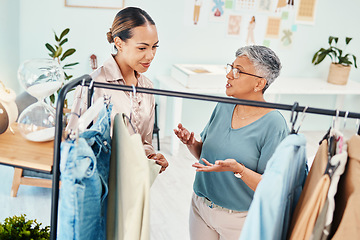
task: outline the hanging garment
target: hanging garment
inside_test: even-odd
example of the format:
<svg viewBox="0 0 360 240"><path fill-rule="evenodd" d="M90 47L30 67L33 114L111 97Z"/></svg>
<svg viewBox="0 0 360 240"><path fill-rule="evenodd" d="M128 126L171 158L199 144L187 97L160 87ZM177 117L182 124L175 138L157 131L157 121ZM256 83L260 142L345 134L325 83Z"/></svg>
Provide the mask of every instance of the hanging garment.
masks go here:
<svg viewBox="0 0 360 240"><path fill-rule="evenodd" d="M59 209L59 229L57 239L74 240L105 239L105 228L106 198L108 191L108 179L109 165L111 150L110 125L111 121L110 117L112 105L109 105L107 109L105 104L98 117L96 122L91 128L80 134L79 139L72 141L66 141L61 144L61 159L60 163L61 181Z"/></svg>
<svg viewBox="0 0 360 240"><path fill-rule="evenodd" d="M328 160L327 155L328 157L328 151L327 140L323 140L316 154L311 168L308 175L302 192L298 202L295 209L291 222L288 232L288 236L291 236L295 225L300 217L301 219L304 212L304 208L305 210L309 204L314 204L309 202L310 198L314 191L318 182L319 182L321 178L324 174L327 164Z"/></svg>
<svg viewBox="0 0 360 240"><path fill-rule="evenodd" d="M330 238L335 240L342 239L360 239L360 210L359 206L360 198L360 135L355 135L347 142L349 159L344 173L339 181L337 193L335 197L335 208L333 222L331 228L331 233Z"/></svg>
<svg viewBox="0 0 360 240"><path fill-rule="evenodd" d="M337 191L339 181L341 176L344 172L348 157L347 150L347 145L341 143L341 147L339 149L339 143L337 149L337 154L331 158L330 163L334 166L338 166L334 171L333 175L332 175L329 189L326 201L316 221L313 232L310 239L317 240L326 240L329 236L331 225L333 219L333 215L335 208L335 195Z"/></svg>
<svg viewBox="0 0 360 240"><path fill-rule="evenodd" d="M300 196L307 174L306 145L306 140L304 136L300 134L291 134L284 139L279 145L270 159L260 182L257 187L240 237L241 240L256 239L272 239L276 240L285 239L287 230L293 211Z"/></svg>
<svg viewBox="0 0 360 240"><path fill-rule="evenodd" d="M324 174L320 179L315 188L308 201L309 201L306 207L302 210L301 215L298 219L291 234L290 239L308 239L311 235L314 226L317 218L325 203L328 191L330 184L330 179L329 175Z"/></svg>
<svg viewBox="0 0 360 240"><path fill-rule="evenodd" d="M328 140L323 140L315 157L314 162L307 180L305 184L304 190L295 211L291 226L288 235L290 239L309 239L314 231L315 224L319 216L324 220L324 216L320 215L321 211L327 211L326 207L332 207L334 202L329 202L329 204L325 205L329 191L330 183L330 178L328 174L324 174L328 163ZM343 162L345 165L347 156L346 151L343 151L344 154L336 155L331 158L330 162L338 163ZM336 131L332 131L331 134L335 139L342 134ZM342 145L339 149L340 144L336 145L338 151L342 149ZM336 190L336 180L334 183L334 187ZM330 195L334 195L335 193L331 191ZM341 170L337 172L340 174ZM326 220L326 213L325 218Z"/></svg>
<svg viewBox="0 0 360 240"><path fill-rule="evenodd" d="M109 186L108 208L107 217L107 239L128 240L146 240L150 239L149 221L149 193L150 187L160 170L161 166L157 165L154 160L148 159L145 154L144 148L139 134L130 135L128 130L121 115L117 114L114 120L112 144L112 150L110 167Z"/></svg>

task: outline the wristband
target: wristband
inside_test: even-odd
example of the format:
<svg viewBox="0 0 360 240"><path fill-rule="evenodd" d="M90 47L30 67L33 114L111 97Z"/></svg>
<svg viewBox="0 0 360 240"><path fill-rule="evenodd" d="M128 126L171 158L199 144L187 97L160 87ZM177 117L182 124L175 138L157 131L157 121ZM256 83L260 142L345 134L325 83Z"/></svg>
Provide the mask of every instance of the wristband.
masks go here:
<svg viewBox="0 0 360 240"><path fill-rule="evenodd" d="M238 178L242 178L243 177L243 173L245 168L244 164L240 163L240 165L244 166L243 167L241 172L234 172L234 176Z"/></svg>

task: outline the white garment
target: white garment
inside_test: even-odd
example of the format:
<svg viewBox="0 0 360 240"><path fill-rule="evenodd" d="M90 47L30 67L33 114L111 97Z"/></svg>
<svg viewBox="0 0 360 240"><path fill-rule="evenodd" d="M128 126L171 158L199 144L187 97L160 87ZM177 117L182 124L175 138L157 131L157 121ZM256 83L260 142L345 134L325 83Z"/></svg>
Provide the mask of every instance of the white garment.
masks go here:
<svg viewBox="0 0 360 240"><path fill-rule="evenodd" d="M136 134L130 135L128 129L123 120L122 115L117 114L114 119L111 157L109 181L109 192L107 216L107 239L130 240L146 240L150 239L149 214L149 193L150 187L158 174L161 167L151 160L146 157L140 135Z"/></svg>
<svg viewBox="0 0 360 240"><path fill-rule="evenodd" d="M325 226L326 226L330 225L333 219L333 214L335 207L335 195L337 191L339 181L342 174L344 173L347 162L348 157L347 148L347 144L343 139L343 134L338 131L335 132L335 136L336 138L340 137L342 142L343 140L342 146L340 151L339 148L339 142L337 145L336 155L333 156L330 161L331 165L334 166L338 165L338 166L335 170L331 178L331 181L328 193L329 206L327 211L326 218Z"/></svg>
<svg viewBox="0 0 360 240"><path fill-rule="evenodd" d="M325 214L325 218L319 217L315 225L314 230L310 238L311 240L320 239L328 239L330 232L332 222L335 208L335 196L337 192L339 180L345 170L348 158L347 148L347 144L344 139L343 135L340 131L332 129L331 134L337 139L339 139L336 149L336 154L329 160L332 166L338 166L334 171L333 175L332 175L330 184L327 196L328 206L321 211L326 211L326 213L320 213L320 215Z"/></svg>

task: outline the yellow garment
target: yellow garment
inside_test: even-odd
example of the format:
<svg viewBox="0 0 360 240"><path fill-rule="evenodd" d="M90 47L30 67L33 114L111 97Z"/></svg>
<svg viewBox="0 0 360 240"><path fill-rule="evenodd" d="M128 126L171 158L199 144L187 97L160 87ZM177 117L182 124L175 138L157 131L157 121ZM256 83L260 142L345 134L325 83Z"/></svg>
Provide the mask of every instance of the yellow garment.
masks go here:
<svg viewBox="0 0 360 240"><path fill-rule="evenodd" d="M303 218L306 211L309 207L310 209L314 206L315 202L310 202L314 195L319 182L323 177L327 164L328 160L327 155L328 157L328 151L327 140L324 140L319 147L308 175L304 185L304 187L300 197L293 214L291 224L288 231L288 236L293 236L293 234L295 227L298 228L302 218ZM325 196L326 199L326 193ZM330 185L330 180L329 183Z"/></svg>
<svg viewBox="0 0 360 240"><path fill-rule="evenodd" d="M161 167L152 160L148 159L145 154L140 135L136 134L130 135L121 115L117 114L115 117L113 129L112 148L109 178L109 189L107 219L107 239L128 240L150 240L149 197L150 187L158 174Z"/></svg>
<svg viewBox="0 0 360 240"><path fill-rule="evenodd" d="M291 224L288 231L288 235L289 237L299 216L304 208L305 208L308 201L312 194L315 189L317 183L323 175L325 171L328 162L327 155L327 140L324 140L319 147L315 157L311 168L305 182L303 190L300 197L293 214Z"/></svg>
<svg viewBox="0 0 360 240"><path fill-rule="evenodd" d="M290 239L299 240L303 239L305 240L309 239L312 233L317 219L323 207L326 200L328 191L330 184L330 179L328 175L324 175L317 184L315 189L303 210L302 211L299 216L292 232Z"/></svg>
<svg viewBox="0 0 360 240"><path fill-rule="evenodd" d="M359 206L360 198L360 135L354 135L348 142L348 153L349 157L347 166L344 173L341 178L338 187L338 191L335 200L335 208L333 222L331 228L331 233L334 240L351 239L360 239L360 210Z"/></svg>

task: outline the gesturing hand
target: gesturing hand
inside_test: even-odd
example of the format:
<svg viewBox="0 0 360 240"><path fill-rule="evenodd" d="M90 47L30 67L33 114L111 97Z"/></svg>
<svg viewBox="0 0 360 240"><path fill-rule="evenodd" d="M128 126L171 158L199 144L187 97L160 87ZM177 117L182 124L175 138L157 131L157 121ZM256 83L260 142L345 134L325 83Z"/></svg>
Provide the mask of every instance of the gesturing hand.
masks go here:
<svg viewBox="0 0 360 240"><path fill-rule="evenodd" d="M169 166L167 165L169 165L167 160L165 158L161 153L156 153L158 154L153 154L147 157L150 159L151 159L155 160L156 164L160 165L161 167L160 171L158 172L161 173Z"/></svg>
<svg viewBox="0 0 360 240"><path fill-rule="evenodd" d="M215 161L215 164L213 164L207 161L206 159L202 158L202 160L205 164L205 165L198 162L193 164L192 166L196 168L196 171L203 172L219 172L230 171L235 172L240 164L234 159L219 160Z"/></svg>
<svg viewBox="0 0 360 240"><path fill-rule="evenodd" d="M191 145L195 144L194 132L192 132L190 133L187 129L183 127L181 123L178 124L178 129L174 129L174 131L175 135L179 138L181 142L187 145Z"/></svg>

